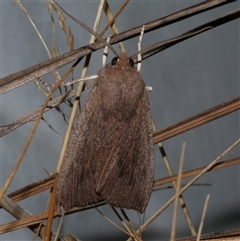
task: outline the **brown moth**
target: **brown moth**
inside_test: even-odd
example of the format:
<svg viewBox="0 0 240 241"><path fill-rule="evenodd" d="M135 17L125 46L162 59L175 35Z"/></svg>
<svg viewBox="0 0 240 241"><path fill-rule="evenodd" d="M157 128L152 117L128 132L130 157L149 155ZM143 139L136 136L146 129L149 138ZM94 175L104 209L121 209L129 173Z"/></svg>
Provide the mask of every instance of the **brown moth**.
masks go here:
<svg viewBox="0 0 240 241"><path fill-rule="evenodd" d="M152 136L152 126L148 95L145 88L145 84L139 72L133 67L134 63L124 52L118 57L113 58L112 62L99 71L97 82L93 87L85 103L74 130L73 130L60 172L57 189L57 208L59 212L66 211L74 207L83 207L103 201L112 206L130 209L143 213L149 201L152 191L154 175L154 154Z"/></svg>

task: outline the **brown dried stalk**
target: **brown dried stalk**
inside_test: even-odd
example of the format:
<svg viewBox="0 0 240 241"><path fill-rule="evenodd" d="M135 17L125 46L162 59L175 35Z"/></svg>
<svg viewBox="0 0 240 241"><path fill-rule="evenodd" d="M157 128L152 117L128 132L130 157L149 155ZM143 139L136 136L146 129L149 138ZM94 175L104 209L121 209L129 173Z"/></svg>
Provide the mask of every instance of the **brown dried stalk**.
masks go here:
<svg viewBox="0 0 240 241"><path fill-rule="evenodd" d="M240 98L237 98L230 101L210 109L195 116L159 131L154 134L154 144L167 139L208 122L238 110L240 106ZM81 48L78 53L76 50L58 57L53 60L41 63L33 72L29 72L25 75L24 71L20 71L23 75L19 77L17 75L19 72L10 76L6 77L0 80L0 93L3 93L28 82L35 78L34 76L38 76L51 71L76 59L76 56L80 56L84 51L91 52L101 47L101 43L96 43L96 45L90 46L86 46L85 50ZM161 19L151 22L146 28L146 32L162 27L210 9L216 7L232 2L234 1L207 1ZM28 226L33 227L32 224L39 223L48 217L46 213L41 214L28 217L18 217L25 219L6 224L0 226L0 233L14 230L19 228ZM41 182L41 184L33 185L32 184L23 191L19 191L10 195L14 201L21 200L30 196L52 187L53 177L51 177ZM0 132L4 135L24 124L28 121L32 120L38 116L39 110L34 110L34 113L32 112L26 115L22 118L7 126L1 127ZM174 38L170 40L170 41L154 45L150 52L147 49L143 58L146 58L187 38L188 37ZM204 26L209 26L210 23L215 26L225 23L234 19L240 17L240 11L238 10L232 13L228 16L215 20L207 24L200 27L200 32L203 31L210 29L202 27ZM112 38L111 43L114 43L131 38L139 34L141 26L128 31L127 31ZM237 158L221 163L215 165L212 170L225 167L231 164L236 164L240 162L240 158ZM196 175L201 171L197 169L183 174L183 178L192 175ZM64 101L60 96L49 103L50 107L50 103L54 106ZM9 202L4 203L5 197L1 200L0 204L5 208L9 207ZM160 180L155 180L154 185L160 185L164 183L162 179ZM176 176L172 176L163 180L171 181L176 180ZM76 94L72 91L67 98ZM9 82L4 82L10 77ZM198 28L191 30L196 32ZM18 83L20 79L23 83ZM24 210L19 213L24 214ZM236 237L240 237L239 233ZM48 107L45 111L51 108ZM12 86L11 83L15 83Z"/></svg>
<svg viewBox="0 0 240 241"><path fill-rule="evenodd" d="M209 241L239 241L240 239L240 229L238 230L234 230L222 232L201 235L201 236L200 240ZM185 238L181 238L175 240L177 241L196 241L196 237L189 237Z"/></svg>
<svg viewBox="0 0 240 241"><path fill-rule="evenodd" d="M231 113L240 109L240 97L236 98L209 109L192 117L165 128L161 130L154 133L154 144L155 144L164 140L166 140L182 133L195 128L204 124Z"/></svg>
<svg viewBox="0 0 240 241"><path fill-rule="evenodd" d="M28 185L9 194L8 193L8 197L12 199L12 201L17 202L38 194L48 189L52 188L53 184L54 175L51 176L34 183ZM240 157L235 158L231 159L221 162L220 162L213 166L214 167L208 171L211 171L216 170L239 164L240 162ZM158 179L157 178L154 182L154 187L170 183L177 180L177 175L178 174ZM188 178L194 176L195 176L203 170L203 169L207 167L205 166L188 171L187 171L182 174L182 179Z"/></svg>
<svg viewBox="0 0 240 241"><path fill-rule="evenodd" d="M24 70L0 79L0 93L3 94L6 92L18 87L38 77L50 72L67 64L77 59L93 52L103 47L105 45L99 41L95 43L75 50L64 54L57 57L33 66ZM149 32L154 30L171 24L211 9L233 2L233 0L224 0L213 0L194 5L194 6L151 22L147 23L144 23L145 27L145 32ZM114 36L110 40L110 44L112 44L132 38L138 35L141 31L142 25ZM227 22L235 19L240 17L240 11L237 11L229 16L222 17L221 21L217 21L214 27L216 27ZM171 46L181 41L182 40L177 39L175 43L171 41ZM166 48L157 46L161 51ZM169 47L169 43L164 43L163 46L165 45ZM143 55L142 59L148 56ZM213 27L212 23L209 25ZM196 32L196 29L193 31ZM188 34L189 37L189 31Z"/></svg>
<svg viewBox="0 0 240 241"><path fill-rule="evenodd" d="M50 188L52 188L54 179L54 175L35 183L31 184L16 191L8 195L8 198L4 196L1 202L0 200L0 204L5 210L9 210L9 206L13 206L16 211L14 216L18 219L23 218L20 207L15 203L32 196L42 192ZM32 225L33 224L41 223L43 221L47 218L48 214L46 211L42 213L30 216L24 216L24 219L15 221L1 225L0 226L0 234L1 234ZM240 157L232 159L226 161L220 162L214 165L209 171L216 170L240 163ZM173 176L162 178L154 181L154 186L157 186L169 183L177 180L177 175L173 175ZM192 177L190 176L195 176L202 172L206 167L206 166L199 168L188 171L182 174L182 179ZM74 212L82 211L90 208L95 208L96 206L88 207L80 209L79 208L75 208L66 213L66 215L70 214ZM58 217L58 213L54 213L54 217ZM99 203L100 206L106 203ZM15 215L19 212L19 216Z"/></svg>

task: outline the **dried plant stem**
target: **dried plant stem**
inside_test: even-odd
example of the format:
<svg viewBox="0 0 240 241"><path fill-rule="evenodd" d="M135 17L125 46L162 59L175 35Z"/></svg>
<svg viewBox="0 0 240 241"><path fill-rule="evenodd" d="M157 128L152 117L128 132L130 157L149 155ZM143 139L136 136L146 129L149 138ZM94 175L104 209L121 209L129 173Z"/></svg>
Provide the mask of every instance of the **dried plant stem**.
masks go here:
<svg viewBox="0 0 240 241"><path fill-rule="evenodd" d="M55 4L67 15L71 18L83 28L90 33L95 36L96 39L103 44L103 46L107 45L109 49L111 49L113 53L117 56L118 56L116 52L112 46L107 42L95 31L82 22L80 21L76 18L63 9L58 3L53 0L49 0L51 1ZM101 1L100 2L100 3L104 4L103 0ZM88 53L88 54L92 53L92 51ZM94 40L93 44L95 42Z"/></svg>
<svg viewBox="0 0 240 241"><path fill-rule="evenodd" d="M32 228L34 224L38 224L44 221L48 218L48 212L41 212L43 213L32 215L33 216L30 215L23 218L20 218L20 216L18 216L19 220L14 221L4 224L0 225L0 234L2 234L16 230L21 228L28 227L31 229L31 226ZM1 202L0 203L2 206L7 207L6 209L7 211L9 207L8 203L5 202L5 195ZM21 211L21 207L20 210L17 207L15 203L14 205L13 208L17 208L17 211L21 214L19 215L25 214ZM95 205L94 206L94 207L98 207L106 204L102 202L102 203ZM87 207L82 209L83 210L88 210L93 208L92 205L91 207ZM41 233L43 237L45 227L42 227ZM55 211L54 217L57 217L58 215ZM74 208L75 212L79 210L78 209ZM9 211L9 213L13 213L13 211ZM69 213L70 212L66 213L69 214Z"/></svg>
<svg viewBox="0 0 240 241"><path fill-rule="evenodd" d="M52 188L54 180L54 174L53 176L43 179L39 181L26 186L15 191L9 194L8 197L12 199L12 201L17 202L25 199L38 194L50 188ZM211 170L217 170L221 168L225 168L230 166L239 164L240 162L240 158L238 157L236 158L231 159L221 162L217 163ZM177 180L177 175L172 175L174 176L171 176L155 180L154 183L154 187L169 183L173 181ZM205 167L201 167L183 173L182 178L188 178L192 176L195 176L202 171ZM5 210L5 206L1 206L4 208ZM80 210L84 210L86 209L82 209ZM75 208L74 211L76 211Z"/></svg>
<svg viewBox="0 0 240 241"><path fill-rule="evenodd" d="M125 209L120 208L122 209L120 209L123 216L125 220L125 221L122 219L126 224L131 233L134 240L141 240L141 232L139 232L139 235L136 231L133 225L127 215L125 211L123 210Z"/></svg>
<svg viewBox="0 0 240 241"><path fill-rule="evenodd" d="M24 70L8 76L1 79L2 85L0 88L0 93L4 93L25 84L30 81L39 76L41 76L62 66L67 64L96 50L102 48L104 44L101 42L96 42L89 48L80 48L52 59L33 66L29 68ZM220 6L226 4L233 2L234 1L220 0L209 0L211 1L204 2L182 10L178 12L156 20L148 23L144 23L145 27L145 32L152 31L156 29L182 20L192 16L203 12ZM140 26L122 33L112 37L109 44L112 44L135 37L141 32L142 26ZM237 18L239 17L239 11L237 11L229 17L227 15L225 21L220 21L215 27ZM161 50L165 49L162 46Z"/></svg>
<svg viewBox="0 0 240 241"><path fill-rule="evenodd" d="M15 221L1 225L0 228L0 235L9 232L11 232L20 228L27 227L37 235L42 238L44 234L45 227L42 223L44 215L46 219L46 212L39 214L33 216L29 213L23 209L17 204L12 201L12 200L5 196L4 196L2 200L0 201L0 205L9 213L17 219L19 221ZM55 236L52 232L51 237L52 241L53 240ZM13 225L16 224L17 222L17 225Z"/></svg>
<svg viewBox="0 0 240 241"><path fill-rule="evenodd" d="M34 241L36 240L38 236L41 237L44 235L40 235L42 234L40 232L44 230L43 225L42 223L39 223L38 227L35 233L33 240ZM43 234L43 231L42 233Z"/></svg>
<svg viewBox="0 0 240 241"><path fill-rule="evenodd" d="M66 78L71 71L73 69L71 68L53 88L50 92L45 101L38 116L27 141L21 153L19 158L14 167L11 173L4 184L0 192L0 201L10 185L21 163L33 138L39 124L42 116L46 107L47 107L48 103L50 100L52 96L52 95L55 91L61 84Z"/></svg>
<svg viewBox="0 0 240 241"><path fill-rule="evenodd" d="M57 83L49 93L41 109L33 127L28 139L18 160L14 167L13 171L12 172L9 176L4 185L0 193L0 201L11 183L18 169L29 146L37 129L39 123L46 107L47 107L48 103L50 100L53 94L56 90L67 77L71 72L73 69L73 67L71 67L64 75L61 80ZM55 196L53 191L52 196ZM56 177L54 178L57 178L57 174ZM54 192L54 189L53 190Z"/></svg>
<svg viewBox="0 0 240 241"><path fill-rule="evenodd" d="M132 235L131 234L127 232L119 226L116 224L110 219L105 215L97 208L96 210L108 221L116 227L128 235ZM113 209L115 213L116 213L116 210ZM117 216L119 217L118 213ZM122 221L120 222L124 223ZM122 220L121 218L119 219Z"/></svg>
<svg viewBox="0 0 240 241"><path fill-rule="evenodd" d="M187 131L219 118L236 111L240 109L240 97L238 97L219 105L215 106L189 118L154 132L153 140L155 144L173 137ZM38 107L38 108L30 112L13 122L9 124L0 127L0 137L5 135L26 123L27 123L37 117L42 107ZM48 107L45 110L45 112L54 107L76 95L76 89L70 91L65 94L54 99L48 103ZM93 85L94 81L89 81L86 83L84 83L84 89L86 89Z"/></svg>
<svg viewBox="0 0 240 241"><path fill-rule="evenodd" d="M53 189L50 208L49 213L44 240L47 241L50 239L51 228L54 215L56 199L56 191L58 179L58 174L60 171L65 152L66 151L70 136L72 127L75 117L79 103L79 100L82 92L83 86L83 82L80 82L77 91L76 96L70 118L65 137L63 142L59 159L58 164L56 170L56 174ZM99 25L104 3L103 1L100 1L98 11L93 29L93 30L97 32ZM85 77L89 63L90 59L90 55L88 55L85 61L84 68L82 72L81 78ZM90 44L94 42L95 41L95 37L93 34L90 39Z"/></svg>
<svg viewBox="0 0 240 241"><path fill-rule="evenodd" d="M60 233L64 218L64 212L61 216L60 220L56 234L55 239L54 237L54 241L58 241L58 238Z"/></svg>
<svg viewBox="0 0 240 241"><path fill-rule="evenodd" d="M112 28L113 33L118 34L119 34L119 31L115 22L115 20L125 7L128 4L129 0L126 0L123 5L113 17L113 15L111 11L110 7L107 1L106 2L105 8L104 9L105 13L108 18L109 22L108 24L100 34L101 37L104 33L105 33L109 26L113 27ZM119 42L119 45L121 52L126 52L126 50L122 42Z"/></svg>
<svg viewBox="0 0 240 241"><path fill-rule="evenodd" d="M51 55L45 42L41 35L36 26L32 20L29 14L22 4L20 0L14 0L14 1L24 12L28 18L33 27L37 33L48 54L49 58L51 58Z"/></svg>
<svg viewBox="0 0 240 241"><path fill-rule="evenodd" d="M54 174L53 176L43 179L39 181L26 186L9 194L8 197L12 199L12 201L17 202L25 199L38 194L50 188L52 188L54 180ZM240 158L238 157L236 158L231 159L221 162L217 163L211 170L217 170L221 168L225 168L230 166L239 164L240 162ZM154 183L154 187L169 183L173 181L177 180L177 175L172 175L174 176L171 176L155 180ZM182 178L187 178L193 176L195 176L202 171L205 167L201 167L183 173ZM4 208L5 210L5 206L1 206ZM82 209L80 210L84 210L86 209Z"/></svg>
<svg viewBox="0 0 240 241"><path fill-rule="evenodd" d="M198 114L187 119L165 128L154 133L154 144L155 144L161 141L166 140L182 133L195 128L223 116L238 110L240 109L240 96L229 101L216 106L202 112Z"/></svg>
<svg viewBox="0 0 240 241"><path fill-rule="evenodd" d="M188 211L187 206L184 200L182 195L179 195L179 201L183 211L184 215L186 219L191 232L193 236L196 235L196 231L193 224L192 220ZM174 175L169 161L163 146L161 142L160 142L157 144L163 159L167 169L169 176L173 176ZM173 186L177 191L176 186L177 186L175 181L173 181ZM156 131L156 128L153 122L153 130Z"/></svg>
<svg viewBox="0 0 240 241"><path fill-rule="evenodd" d="M203 170L194 178L184 187L179 191L179 195L183 193L185 191L196 181L205 173L209 170L222 158L236 146L240 143L240 139L239 139L234 143L220 155L210 164ZM176 195L175 195L161 208L148 220L141 226L141 230L143 230L147 227L163 212L174 200Z"/></svg>
<svg viewBox="0 0 240 241"><path fill-rule="evenodd" d="M212 169L211 167L211 171L213 170L217 170L221 168L225 168L229 166L240 164L240 157L235 158L231 159L222 162L216 163ZM154 187L163 185L176 180L177 179L177 175L167 177L158 179L154 181ZM183 178L188 178L192 176L196 176L198 174L204 169L207 167L205 166L203 167L198 168L188 171L184 172L183 174Z"/></svg>
<svg viewBox="0 0 240 241"><path fill-rule="evenodd" d="M200 240L207 241L239 241L240 239L240 229L236 229L238 230L232 230L221 232L206 234L201 236ZM196 236L191 236L193 237L189 237L176 239L176 241L196 241Z"/></svg>
<svg viewBox="0 0 240 241"><path fill-rule="evenodd" d="M208 194L205 202L203 211L200 224L198 231L198 232L197 236L196 241L200 241L200 238L203 226L205 216L209 200L210 196L210 194Z"/></svg>
<svg viewBox="0 0 240 241"><path fill-rule="evenodd" d="M224 2L232 2L230 1L207 1L209 2L213 2L211 3L216 2L220 2L218 3L222 2L224 5ZM177 204L177 200L176 202L178 196L179 196L176 190L176 194L175 197L176 197L175 201ZM56 176L55 183L54 184L58 183L57 182L58 174L58 172ZM78 88L81 89L79 93L79 97L81 93L83 87ZM54 185L54 190L56 190L56 185ZM5 193L1 193L0 195L3 195ZM43 113L44 112L39 113L42 115ZM0 198L3 197L4 196L0 196ZM69 135L70 137L70 133L69 131ZM9 186L11 182L12 181L10 181ZM55 192L53 195L55 196ZM0 203L2 200L0 199ZM59 81L61 82L64 80ZM142 230L142 226L141 229L139 230ZM126 0L125 4L127 2ZM84 84L82 83L81 83L82 85ZM51 92L50 95L52 95ZM182 190L184 189L184 188L181 190L183 192ZM44 109L43 111L45 111ZM200 226L199 229L200 230ZM16 0L16 1L17 1L18 0ZM105 1L104 0L104 2L105 2ZM89 60L90 60L90 59L89 58ZM88 64L87 63L87 65L88 65ZM45 103L46 103L46 102L45 101ZM238 104L239 106L239 103ZM43 106L43 108L44 108L44 107ZM41 110L42 112L42 109ZM40 117L41 119L41 116ZM202 122L201 121L201 123L202 123ZM36 126L36 128L37 128L37 127ZM193 126L193 128L194 128L194 127ZM21 161L20 160L20 162L21 162ZM19 164L20 166L20 163ZM209 170L209 169L208 168L208 170ZM16 169L16 171L17 171L17 170ZM14 173L14 175L15 175L15 174ZM156 183L156 182L155 181L155 183ZM6 183L5 182L5 184L6 184ZM177 190L178 190L178 189L177 188ZM182 192L180 192L180 193L181 193ZM53 202L54 204L54 201ZM54 210L53 209L53 211L54 211ZM54 214L54 213L53 212L53 214ZM204 213L203 214L204 216ZM202 219L203 219L203 218L202 217ZM200 223L200 225L201 225L201 224ZM143 226L144 226L144 225L143 224ZM50 231L51 231L51 230L50 229ZM202 231L200 231L200 232L201 232Z"/></svg>
<svg viewBox="0 0 240 241"><path fill-rule="evenodd" d="M32 216L29 215L29 216L16 221L13 221L9 223L1 225L0 234L2 234L13 231L18 229L27 227L32 226L36 224L39 225L39 223L43 222L47 217L47 212L42 212L44 213L34 215ZM45 234L41 232L40 234L42 235ZM43 230L44 232L44 228L42 228Z"/></svg>
<svg viewBox="0 0 240 241"><path fill-rule="evenodd" d="M182 149L180 161L178 173L178 177L175 189L176 189L175 200L174 205L173 220L172 224L171 239L169 240L174 241L175 241L176 233L177 222L178 208L178 204L180 196L179 193L181 185L182 174L184 158L185 154L186 144L185 141L182 146Z"/></svg>

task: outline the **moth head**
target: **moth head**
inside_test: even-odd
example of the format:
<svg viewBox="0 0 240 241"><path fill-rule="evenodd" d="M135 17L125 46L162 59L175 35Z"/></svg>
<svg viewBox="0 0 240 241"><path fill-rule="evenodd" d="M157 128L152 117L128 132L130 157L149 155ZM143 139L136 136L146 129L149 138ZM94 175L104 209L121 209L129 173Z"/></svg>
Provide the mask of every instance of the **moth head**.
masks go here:
<svg viewBox="0 0 240 241"><path fill-rule="evenodd" d="M127 57L126 59L124 55L124 59L121 55L120 57L114 57L111 62L112 67L113 66L117 64L117 63L122 64L120 63L125 63L126 65L126 62L128 66L133 67L134 67L134 61L130 58Z"/></svg>

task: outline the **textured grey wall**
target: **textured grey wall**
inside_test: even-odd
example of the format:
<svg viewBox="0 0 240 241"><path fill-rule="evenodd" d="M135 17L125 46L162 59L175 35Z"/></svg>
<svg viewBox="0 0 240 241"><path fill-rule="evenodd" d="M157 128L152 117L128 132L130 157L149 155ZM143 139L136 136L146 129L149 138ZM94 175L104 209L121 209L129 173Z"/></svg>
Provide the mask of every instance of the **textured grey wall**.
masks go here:
<svg viewBox="0 0 240 241"><path fill-rule="evenodd" d="M158 129L168 126L197 113L238 96L239 92L239 20L236 20L183 42L152 57L143 62L141 72L146 84L153 87L153 91L149 94L153 119ZM240 227L239 197L239 167L235 166L226 169L208 173L197 182L202 183L211 183L213 186L200 186L192 187L183 195L197 229L204 203L207 193L211 194L203 232L212 232ZM239 112L237 112L168 140L163 143L173 167L174 172L177 173L182 143L185 141L187 145L184 170L188 170L208 164L239 138ZM13 1L1 1L1 78L48 59L48 56L35 31L25 15ZM8 192L10 192L47 176L44 169L54 173L59 154L62 141L62 137L50 129L46 123L42 121L29 149ZM103 219L95 209L67 216L61 232L74 234L83 240L124 240L126 235ZM191 1L131 1L117 20L117 24L121 32L177 11L196 3ZM45 97L32 82L1 96L1 125L7 124L44 103ZM239 6L238 2L202 14L144 35L142 43L143 47L180 34L223 15ZM29 123L1 138L1 186L9 175L30 133L33 123ZM47 11L46 3L42 1L29 1L24 4L47 44L50 48L52 36L52 31L50 17ZM84 23L92 28L99 1L69 1L61 2L61 6ZM169 237L171 224L173 207L171 206L144 232L143 239L148 240L157 240ZM153 193L145 217L145 221L175 193L170 189ZM46 204L48 191L35 197L20 202L20 205L30 212L35 214L43 211ZM69 19L67 21L75 37L75 48L86 45L91 35ZM64 135L66 128L66 124L59 113L53 110L43 116L60 134ZM26 228L0 236L0 240L32 240L34 234ZM56 18L56 33L55 40L60 53L68 52L65 36L59 27ZM92 63L88 74L96 74L102 65L101 59L102 49L93 54ZM190 236L190 231L180 210L177 231L178 236ZM156 148L156 178L165 177L167 173ZM137 49L138 38L126 41L126 47L129 54L134 53ZM5 223L15 219L1 209L1 223ZM116 12L121 5L123 1L109 1L112 11ZM108 206L100 209L114 220L117 220ZM225 159L239 156L239 147L236 147ZM136 228L139 224L136 212L128 211L129 215L133 218ZM107 24L106 17L103 16L100 30ZM46 81L51 81L53 75L49 74L42 78ZM65 112L69 114L71 109L62 104ZM60 71L61 75L68 68L64 67ZM80 68L74 73L79 77Z"/></svg>

